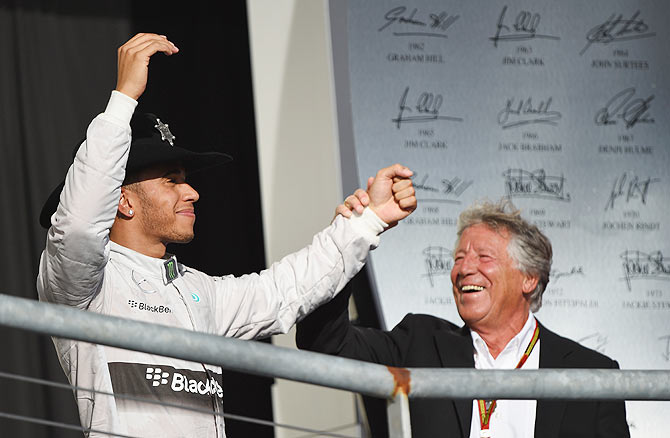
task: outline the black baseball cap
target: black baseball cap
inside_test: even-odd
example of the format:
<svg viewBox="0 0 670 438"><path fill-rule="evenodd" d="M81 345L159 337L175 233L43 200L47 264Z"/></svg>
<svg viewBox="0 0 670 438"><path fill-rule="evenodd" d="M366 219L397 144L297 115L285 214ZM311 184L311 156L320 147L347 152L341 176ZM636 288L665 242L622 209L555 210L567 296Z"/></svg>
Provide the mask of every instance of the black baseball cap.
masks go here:
<svg viewBox="0 0 670 438"><path fill-rule="evenodd" d="M126 167L126 174L146 168L157 164L169 162L180 162L189 174L224 164L233 160L230 155L218 152L196 152L176 146L176 137L170 132L169 127L155 115L150 113L133 114L130 124L132 132L132 137L129 155ZM51 193L42 208L39 219L41 226L48 229L51 225L51 217L57 208L61 192L64 186L63 180ZM79 144L73 151L73 158L79 148Z"/></svg>

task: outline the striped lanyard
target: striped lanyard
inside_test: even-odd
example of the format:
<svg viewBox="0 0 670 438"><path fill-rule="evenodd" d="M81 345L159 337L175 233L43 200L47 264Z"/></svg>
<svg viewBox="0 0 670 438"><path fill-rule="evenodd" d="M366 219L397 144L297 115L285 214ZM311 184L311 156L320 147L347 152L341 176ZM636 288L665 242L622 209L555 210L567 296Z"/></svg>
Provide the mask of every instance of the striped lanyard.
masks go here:
<svg viewBox="0 0 670 438"><path fill-rule="evenodd" d="M480 438L491 438L491 433L489 428L491 416L496 408L497 400L478 400L480 424ZM518 369L522 367L529 357L539 338L539 327L536 320L535 329L532 338L524 353L515 368Z"/></svg>

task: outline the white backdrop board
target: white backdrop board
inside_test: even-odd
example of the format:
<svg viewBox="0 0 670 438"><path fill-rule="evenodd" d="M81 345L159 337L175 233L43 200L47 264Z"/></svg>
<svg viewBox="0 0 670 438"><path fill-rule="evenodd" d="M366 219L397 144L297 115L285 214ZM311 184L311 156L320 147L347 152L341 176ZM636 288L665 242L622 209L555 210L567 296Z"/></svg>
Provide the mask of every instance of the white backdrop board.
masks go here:
<svg viewBox="0 0 670 438"><path fill-rule="evenodd" d="M554 247L553 273L538 318L552 330L615 358L624 369L670 369L670 195L670 126L668 85L670 81L670 4L663 0L468 1L420 0L411 1L331 1L330 12L344 188L348 194L384 166L398 161L413 169L419 207L412 216L386 236L371 258L378 304L386 327L391 328L408 312L433 314L460 323L453 300L449 275L458 213L477 200L509 197L525 216L546 232ZM662 437L670 431L669 402L634 402L626 404L633 437Z"/></svg>

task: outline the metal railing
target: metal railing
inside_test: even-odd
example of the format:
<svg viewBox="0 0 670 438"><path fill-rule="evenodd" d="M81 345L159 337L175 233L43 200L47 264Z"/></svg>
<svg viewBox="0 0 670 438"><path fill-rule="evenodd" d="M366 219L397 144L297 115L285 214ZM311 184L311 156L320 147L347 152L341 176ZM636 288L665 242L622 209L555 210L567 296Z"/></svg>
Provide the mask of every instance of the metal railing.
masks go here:
<svg viewBox="0 0 670 438"><path fill-rule="evenodd" d="M205 409L162 400L125 394L115 394L105 391L73 385L55 382L48 380L0 371L0 379L4 379L51 388L55 388L70 391L79 391L106 396L111 396L116 399L129 400L159 406L209 415L213 414L212 410ZM342 425L326 430L318 430L311 428L275 422L246 416L220 412L213 413L226 419L270 427L288 429L296 432L300 432L314 436L323 436L339 438L356 438L349 435L338 433L339 429L357 426L357 424L350 424ZM100 429L85 428L81 426L24 415L15 414L6 412L0 412L0 418L57 428L98 434L124 438L139 438L128 435L122 435L118 433Z"/></svg>
<svg viewBox="0 0 670 438"><path fill-rule="evenodd" d="M390 429L393 437L406 437L409 430L409 418L407 398L496 399L635 400L670 400L670 371L650 370L555 369L519 370L432 369L422 368L397 369L381 365L213 335L88 312L60 305L56 305L0 294L0 324L44 334L145 352L208 364L215 364L227 369L265 376L281 378L351 391L390 400ZM391 424L392 417L399 425Z"/></svg>

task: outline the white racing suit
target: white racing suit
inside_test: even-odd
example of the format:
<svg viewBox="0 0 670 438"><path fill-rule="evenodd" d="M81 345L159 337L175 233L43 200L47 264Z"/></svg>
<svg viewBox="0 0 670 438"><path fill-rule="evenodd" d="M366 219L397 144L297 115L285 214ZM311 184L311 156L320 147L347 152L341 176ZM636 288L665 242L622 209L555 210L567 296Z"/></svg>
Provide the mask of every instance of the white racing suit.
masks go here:
<svg viewBox="0 0 670 438"><path fill-rule="evenodd" d="M286 332L299 319L333 297L361 268L370 249L375 247L385 224L369 209L362 215L347 219L340 217L315 237L309 246L284 258L265 271L236 278L232 276L212 277L180 264L168 255L163 259L149 257L109 241L109 231L115 218L131 140L130 121L136 101L114 91L105 112L94 119L67 175L60 201L47 236L46 247L41 256L37 286L40 300L64 304L95 312L225 336L250 339ZM207 410L207 414L104 395L80 389L74 390L82 427L138 437L225 437L223 418L214 414L222 411L223 396L220 367L60 338L54 338L59 360L72 385L81 388L148 399ZM90 436L108 436L91 432Z"/></svg>

